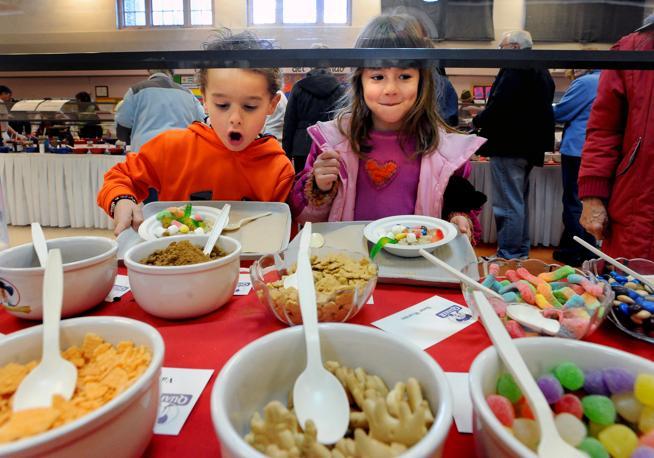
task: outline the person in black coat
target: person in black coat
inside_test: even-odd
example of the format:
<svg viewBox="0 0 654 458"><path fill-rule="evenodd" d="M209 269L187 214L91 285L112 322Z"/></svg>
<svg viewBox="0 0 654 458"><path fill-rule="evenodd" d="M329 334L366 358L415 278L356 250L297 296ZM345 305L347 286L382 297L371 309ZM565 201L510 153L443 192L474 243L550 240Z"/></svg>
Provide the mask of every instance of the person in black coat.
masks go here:
<svg viewBox="0 0 654 458"><path fill-rule="evenodd" d="M289 96L284 119L282 146L288 157L293 161L296 172L303 170L312 142L306 131L308 127L319 121L327 121L332 119L334 110L339 100L343 96L344 90L337 78L326 68L317 68L310 71L307 76L296 83L293 87Z"/></svg>
<svg viewBox="0 0 654 458"><path fill-rule="evenodd" d="M529 250L528 198L529 190L529 175L533 166L542 166L545 152L554 150L554 119L552 105L555 85L548 71L544 69L500 69L490 92L486 108L473 119L473 124L479 135L489 140L478 150L477 154L490 157L493 208L497 229L498 248L497 257L508 258L528 258ZM530 33L524 31L508 32L500 43L500 49L530 49L532 45Z"/></svg>

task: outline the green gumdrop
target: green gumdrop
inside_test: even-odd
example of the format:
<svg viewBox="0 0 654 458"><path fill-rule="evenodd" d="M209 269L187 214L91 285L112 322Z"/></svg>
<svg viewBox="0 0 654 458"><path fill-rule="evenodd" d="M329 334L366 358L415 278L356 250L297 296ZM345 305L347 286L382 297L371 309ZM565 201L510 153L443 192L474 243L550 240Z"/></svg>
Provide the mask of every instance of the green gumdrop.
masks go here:
<svg viewBox="0 0 654 458"><path fill-rule="evenodd" d="M511 374L505 373L498 378L496 390L498 394L503 396L509 399L511 403L515 404L522 396L521 390L520 389L514 380Z"/></svg>
<svg viewBox="0 0 654 458"><path fill-rule="evenodd" d="M589 395L582 398L582 403L584 414L589 420L600 425L610 425L615 423L616 415L616 410L614 404L608 397L600 395Z"/></svg>
<svg viewBox="0 0 654 458"><path fill-rule="evenodd" d="M592 437L587 437L579 444L578 449L583 451L587 453L591 458L609 458L609 454L601 443L596 439Z"/></svg>
<svg viewBox="0 0 654 458"><path fill-rule="evenodd" d="M585 377L583 371L575 364L571 362L563 362L556 367L553 372L554 376L558 379L562 386L567 389L573 391L580 389L584 384Z"/></svg>

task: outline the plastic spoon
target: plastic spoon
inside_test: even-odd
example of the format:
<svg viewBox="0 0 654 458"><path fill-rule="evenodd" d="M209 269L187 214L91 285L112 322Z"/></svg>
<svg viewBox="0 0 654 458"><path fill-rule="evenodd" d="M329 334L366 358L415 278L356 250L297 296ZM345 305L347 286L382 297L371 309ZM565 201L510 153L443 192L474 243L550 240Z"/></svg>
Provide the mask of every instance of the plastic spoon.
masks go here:
<svg viewBox="0 0 654 458"><path fill-rule="evenodd" d="M311 233L310 240L309 244L310 248L319 248L324 246L325 241L323 236L319 233ZM284 277L283 284L284 288L293 288L297 289L297 270L296 273Z"/></svg>
<svg viewBox="0 0 654 458"><path fill-rule="evenodd" d="M42 357L40 363L23 379L15 393L13 401L13 412L30 408L47 407L52 406L52 396L57 394L66 399L70 399L76 387L77 369L72 363L62 358L60 351L59 328L63 296L63 270L60 250L54 248L49 252L45 268L43 291L43 325L42 329L43 339Z"/></svg>
<svg viewBox="0 0 654 458"><path fill-rule="evenodd" d="M311 223L306 223L301 235L298 254L297 269L298 282L300 286L298 292L306 346L307 364L305 369L296 380L293 389L293 403L299 423L304 429L307 420L313 420L317 430L317 438L320 443L327 444L334 444L343 437L348 427L350 409L346 393L341 383L335 376L325 369L322 362L317 314L316 296L312 270L309 255L309 247L311 235Z"/></svg>
<svg viewBox="0 0 654 458"><path fill-rule="evenodd" d="M540 440L537 452L539 457L576 458L583 458L587 455L568 444L561 438L554 422L554 416L543 394L533 378L527 366L501 321L497 316L493 308L481 291L472 291L478 311L485 328L506 368L511 374L522 391L530 406L540 429Z"/></svg>
<svg viewBox="0 0 654 458"><path fill-rule="evenodd" d="M250 222L263 217L268 216L272 214L272 212L266 212L262 213L243 218L236 223L229 224L224 227L223 231L227 232L230 231L234 231L240 229L244 225Z"/></svg>
<svg viewBox="0 0 654 458"><path fill-rule="evenodd" d="M48 254L47 244L45 238L45 237L39 222L32 222L31 225L31 232L33 245L40 263L41 267L45 267L47 262Z"/></svg>
<svg viewBox="0 0 654 458"><path fill-rule="evenodd" d="M208 238L203 250L204 255L209 256L217 241L225 226L229 220L229 213L231 208L231 204L225 204L222 209L220 214L217 218L211 231Z"/></svg>
<svg viewBox="0 0 654 458"><path fill-rule="evenodd" d="M621 263L590 244L577 236L573 236L573 239L578 243L593 253L611 264L622 271L632 276L646 285L654 291L654 284L644 276L634 271Z"/></svg>

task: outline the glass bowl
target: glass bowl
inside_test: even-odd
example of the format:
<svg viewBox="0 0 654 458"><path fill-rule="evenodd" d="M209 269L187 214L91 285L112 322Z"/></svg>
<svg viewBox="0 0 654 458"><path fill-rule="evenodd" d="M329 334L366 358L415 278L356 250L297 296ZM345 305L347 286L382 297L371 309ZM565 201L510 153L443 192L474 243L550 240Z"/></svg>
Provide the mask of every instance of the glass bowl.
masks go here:
<svg viewBox="0 0 654 458"><path fill-rule="evenodd" d="M543 313L546 317L558 320L561 324L560 331L554 336L575 339L582 339L588 336L598 328L608 314L614 295L608 283L600 281L590 271L575 269L576 273L581 274L592 283L602 285L603 292L599 299L599 306L589 307L585 304L581 307L572 308L568 307L544 309ZM562 265L554 264L548 264L538 259L516 260L498 259L491 260L482 260L476 263L470 263L463 268L463 272L469 276L475 277L475 271L479 276L481 283L489 276L490 264L498 264L499 272L496 276L497 281L506 280L506 272L523 267L536 277L540 274L557 270ZM489 296L489 300L513 337L547 335L520 324L506 316L506 309L507 303L498 299ZM462 283L462 291L466 302L476 315L477 309L471 288ZM582 308L588 313L588 318L579 319L579 313L583 313Z"/></svg>
<svg viewBox="0 0 654 458"><path fill-rule="evenodd" d="M632 319L631 314L625 312L620 306L620 301L615 300L608 314L608 319L618 328L622 331L636 338L646 341L650 343L654 343L654 314L645 320L636 320ZM627 277L628 275L601 259L595 259L584 262L583 268L603 280L608 280L608 273L614 271L623 276ZM642 275L647 276L654 275L654 262L646 259L638 258L631 259L617 258L617 260L626 266Z"/></svg>
<svg viewBox="0 0 654 458"><path fill-rule="evenodd" d="M312 267L316 289L316 295L319 322L344 322L355 316L369 299L376 285L378 268L367 256L356 252L326 247L311 249ZM253 287L259 300L268 306L277 319L288 325L302 324L302 320L296 288L283 288L283 278L295 272L297 252L288 250L263 256L252 264L250 271ZM342 264L345 259L348 263L347 270ZM352 284L356 279L360 279L356 286ZM324 272L335 274L327 276ZM325 262L328 258L331 262Z"/></svg>

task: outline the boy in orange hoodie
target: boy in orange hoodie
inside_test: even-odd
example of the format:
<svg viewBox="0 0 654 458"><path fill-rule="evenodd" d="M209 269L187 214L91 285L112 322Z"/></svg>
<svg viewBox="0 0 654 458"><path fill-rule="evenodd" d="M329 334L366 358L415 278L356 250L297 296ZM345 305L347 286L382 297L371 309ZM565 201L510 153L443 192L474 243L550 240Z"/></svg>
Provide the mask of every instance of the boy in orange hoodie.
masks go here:
<svg viewBox="0 0 654 458"><path fill-rule="evenodd" d="M114 231L116 235L131 226L136 230L143 221L143 215L138 203L147 197L149 187L158 190L160 200L191 200L191 194L210 194L213 200L285 201L293 184L294 170L277 140L272 136L260 135L267 116L273 113L279 100L280 74L278 69L249 69L211 68L200 71L200 84L211 126L196 122L184 129L175 129L164 132L146 143L137 154L129 154L124 162L114 166L105 175L105 180L96 201L114 220ZM265 43L246 32L234 36L226 29L219 33L218 39L205 45L207 50L228 49L262 49Z"/></svg>

